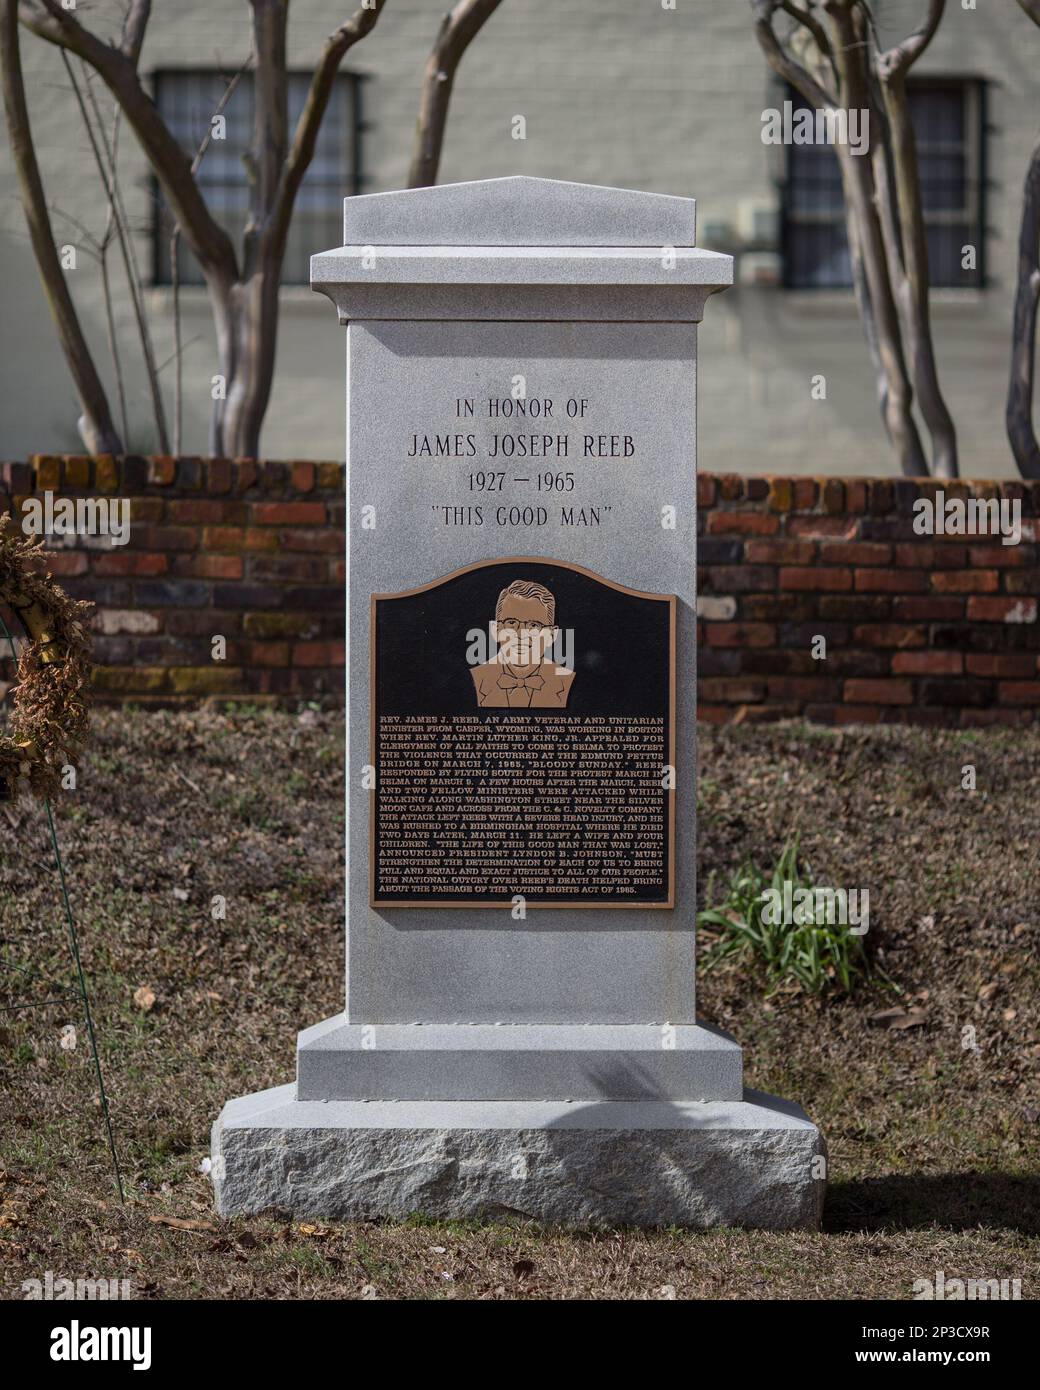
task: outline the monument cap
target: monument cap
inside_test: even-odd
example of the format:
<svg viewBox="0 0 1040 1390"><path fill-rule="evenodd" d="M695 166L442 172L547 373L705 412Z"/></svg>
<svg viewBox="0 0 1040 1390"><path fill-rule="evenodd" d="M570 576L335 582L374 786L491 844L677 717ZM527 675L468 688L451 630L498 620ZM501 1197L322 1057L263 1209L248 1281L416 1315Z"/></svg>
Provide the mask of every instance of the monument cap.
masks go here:
<svg viewBox="0 0 1040 1390"><path fill-rule="evenodd" d="M311 287L335 302L342 323L356 318L700 321L706 296L733 283L733 257L695 246L695 199L538 178L512 177L357 196L344 200L344 246L316 254L311 261Z"/></svg>
<svg viewBox="0 0 1040 1390"><path fill-rule="evenodd" d="M344 243L377 245L568 246L695 246L695 199L528 176L514 176L355 196L344 199Z"/></svg>

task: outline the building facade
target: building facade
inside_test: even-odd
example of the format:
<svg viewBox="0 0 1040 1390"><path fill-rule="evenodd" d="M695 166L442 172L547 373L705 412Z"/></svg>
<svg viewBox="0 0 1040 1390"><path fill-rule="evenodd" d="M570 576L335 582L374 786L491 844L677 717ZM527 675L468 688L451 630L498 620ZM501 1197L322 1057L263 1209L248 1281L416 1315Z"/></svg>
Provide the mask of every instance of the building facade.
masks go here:
<svg viewBox="0 0 1040 1390"><path fill-rule="evenodd" d="M700 462L709 471L888 474L896 469L877 410L874 378L848 278L840 189L828 149L763 142L769 111L793 120L799 99L773 77L757 45L746 0L505 0L463 60L456 82L440 174L441 183L522 173L697 197L700 243L737 256L737 285L710 303L700 334ZM1023 180L1038 125L1040 32L1014 5L950 0L938 34L914 72L913 99L932 264L934 333L943 389L958 427L964 476L1014 476L1003 420ZM390 0L373 33L348 54L297 209L286 262L274 394L262 433L266 457L341 459L343 452L343 337L327 302L306 288L308 256L340 241L341 196L401 187L406 179L422 72L446 0ZM0 155L0 290L9 337L0 365L0 454L79 452L75 398L39 283L6 144ZM103 234L107 204L59 51L23 31L22 48L33 130L59 244L75 249L72 292L115 406L100 273L90 245ZM249 52L248 10L241 4L182 0L155 8L140 64L156 103L189 151L195 148L231 75L244 66ZM157 187L130 131L120 134L121 185L132 225L167 402L172 410L174 328L170 226ZM192 261L180 251L184 452L204 453L216 355L208 301ZM226 106L223 139L212 140L200 170L210 206L230 229L240 228L247 190L241 155L248 141L252 80L246 73ZM297 111L323 40L352 7L295 0L289 16L290 110ZM110 254L134 453L156 449L130 304L114 248ZM885 0L874 7L886 41L908 32L919 22L920 3ZM104 0L81 15L96 32L114 32L123 6Z"/></svg>

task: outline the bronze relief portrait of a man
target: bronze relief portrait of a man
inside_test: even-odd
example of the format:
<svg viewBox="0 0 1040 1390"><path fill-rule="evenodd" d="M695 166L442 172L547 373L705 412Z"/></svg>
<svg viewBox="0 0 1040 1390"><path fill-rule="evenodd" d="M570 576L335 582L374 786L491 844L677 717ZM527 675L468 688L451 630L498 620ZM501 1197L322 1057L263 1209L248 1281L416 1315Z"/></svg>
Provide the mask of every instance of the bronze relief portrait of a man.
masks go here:
<svg viewBox="0 0 1040 1390"><path fill-rule="evenodd" d="M495 657L471 670L478 704L482 708L565 708L574 679L574 671L559 665L548 655L554 646L558 630L555 619L555 597L545 586L534 581L516 580L501 591L498 597L492 631L499 648Z"/></svg>

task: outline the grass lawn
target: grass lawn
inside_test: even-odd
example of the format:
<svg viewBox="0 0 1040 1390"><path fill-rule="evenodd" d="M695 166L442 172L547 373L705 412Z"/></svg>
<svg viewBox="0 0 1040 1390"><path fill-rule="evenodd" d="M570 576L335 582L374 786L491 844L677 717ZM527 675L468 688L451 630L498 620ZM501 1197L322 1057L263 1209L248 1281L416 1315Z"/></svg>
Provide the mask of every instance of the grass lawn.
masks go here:
<svg viewBox="0 0 1040 1390"><path fill-rule="evenodd" d="M27 799L0 810L0 1070L0 1296L19 1299L25 1278L124 1278L148 1298L663 1298L908 1298L918 1277L1021 1279L1024 1299L1040 1290L1040 829L1040 731L929 732L895 728L837 732L795 724L701 731L700 889L718 901L730 873L749 856L768 870L795 833L818 882L869 889L874 982L850 1001L768 989L753 969L730 963L700 978L700 1013L743 1043L748 1085L802 1102L829 1140L831 1181L822 1233L546 1232L526 1223L302 1224L267 1218L224 1223L213 1217L209 1181L200 1171L212 1121L227 1098L292 1079L295 1031L342 1009L343 755L340 714L100 711L78 790L64 795L55 812L91 993L128 1203L115 1200L91 1060L76 999L11 1011L11 1004L50 1000L74 982L42 808ZM226 921L211 920L211 897L227 897ZM963 766L976 766L977 791L961 790ZM76 1047L61 1045L67 1024L77 1025Z"/></svg>

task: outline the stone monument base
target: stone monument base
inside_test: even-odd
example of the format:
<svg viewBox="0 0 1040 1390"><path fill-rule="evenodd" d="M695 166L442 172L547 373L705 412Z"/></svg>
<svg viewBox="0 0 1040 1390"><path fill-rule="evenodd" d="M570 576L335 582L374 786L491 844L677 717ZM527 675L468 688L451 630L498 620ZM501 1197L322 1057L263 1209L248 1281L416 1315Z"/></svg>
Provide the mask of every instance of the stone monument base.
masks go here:
<svg viewBox="0 0 1040 1390"><path fill-rule="evenodd" d="M295 1083L228 1101L213 1127L213 1178L218 1212L224 1216L253 1214L271 1208L322 1219L403 1218L416 1211L435 1218L518 1216L566 1226L739 1226L768 1229L817 1229L826 1182L818 1173L826 1147L819 1131L797 1105L747 1089L742 1100L704 1101L416 1101L298 1101Z"/></svg>

